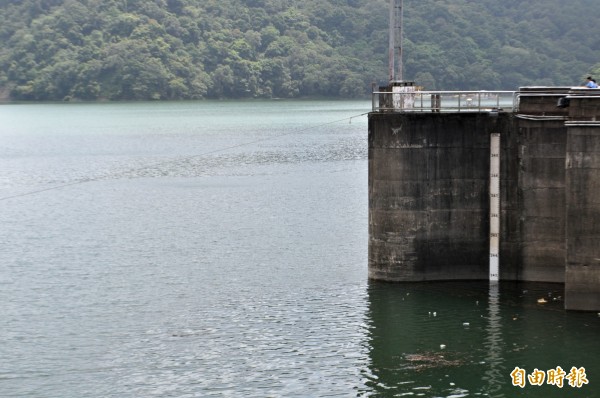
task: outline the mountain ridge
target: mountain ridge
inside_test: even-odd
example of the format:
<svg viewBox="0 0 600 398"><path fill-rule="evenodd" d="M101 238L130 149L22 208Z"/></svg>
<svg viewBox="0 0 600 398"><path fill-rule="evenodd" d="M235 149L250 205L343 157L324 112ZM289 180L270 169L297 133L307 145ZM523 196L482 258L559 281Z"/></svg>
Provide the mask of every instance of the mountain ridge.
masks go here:
<svg viewBox="0 0 600 398"><path fill-rule="evenodd" d="M220 98L289 98L312 97L359 98L367 97L372 83L385 81L387 75L388 17L389 2L382 0L230 0L197 2L193 0L6 0L0 6L0 93L12 100L154 100ZM574 0L566 4L557 0L505 1L479 0L404 0L404 78L432 90L513 90L522 85L580 85L585 75L600 71L599 42L600 26L595 20L592 0Z"/></svg>

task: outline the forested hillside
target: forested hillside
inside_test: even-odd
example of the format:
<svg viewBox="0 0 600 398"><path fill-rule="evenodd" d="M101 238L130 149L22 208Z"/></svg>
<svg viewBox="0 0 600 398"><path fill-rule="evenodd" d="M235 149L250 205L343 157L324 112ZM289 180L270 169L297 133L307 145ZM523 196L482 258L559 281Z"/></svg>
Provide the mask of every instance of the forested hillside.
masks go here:
<svg viewBox="0 0 600 398"><path fill-rule="evenodd" d="M16 100L99 100L224 98L367 97L372 82L386 82L388 65L388 0L1 0L0 5L0 97ZM404 0L404 78L430 89L514 89L522 85L578 85L585 75L600 69L600 25L596 0L501 0Z"/></svg>

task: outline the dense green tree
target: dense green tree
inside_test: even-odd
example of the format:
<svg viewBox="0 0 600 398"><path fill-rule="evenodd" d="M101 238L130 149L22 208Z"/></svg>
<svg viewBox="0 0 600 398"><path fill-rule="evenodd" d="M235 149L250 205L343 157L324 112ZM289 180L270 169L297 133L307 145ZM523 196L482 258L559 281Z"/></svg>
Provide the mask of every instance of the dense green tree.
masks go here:
<svg viewBox="0 0 600 398"><path fill-rule="evenodd" d="M154 0L6 0L0 3L0 97L18 100L176 99L270 97L362 97L368 95L372 82L384 83L387 78L389 0ZM557 0L534 0L527 2L512 0L404 0L404 78L428 89L448 90L499 89L511 90L523 85L578 85L587 74L600 74L598 33L600 29L588 0L573 0L567 3Z"/></svg>

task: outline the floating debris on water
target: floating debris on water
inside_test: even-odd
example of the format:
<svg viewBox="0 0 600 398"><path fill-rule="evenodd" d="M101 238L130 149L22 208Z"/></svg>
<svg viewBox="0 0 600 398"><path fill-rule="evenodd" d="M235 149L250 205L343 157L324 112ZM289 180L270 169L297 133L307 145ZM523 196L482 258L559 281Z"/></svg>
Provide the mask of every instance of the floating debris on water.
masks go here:
<svg viewBox="0 0 600 398"><path fill-rule="evenodd" d="M464 361L459 359L454 359L448 358L448 355L440 353L430 352L423 352L425 353L409 354L405 354L404 358L409 364L409 369L420 370L442 367L453 366L459 366L464 364Z"/></svg>

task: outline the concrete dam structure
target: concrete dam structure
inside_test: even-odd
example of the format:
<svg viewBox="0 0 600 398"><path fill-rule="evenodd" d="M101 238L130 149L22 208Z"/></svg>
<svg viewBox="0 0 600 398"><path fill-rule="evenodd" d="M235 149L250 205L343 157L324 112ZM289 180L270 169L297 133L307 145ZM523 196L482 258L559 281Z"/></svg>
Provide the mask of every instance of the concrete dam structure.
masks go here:
<svg viewBox="0 0 600 398"><path fill-rule="evenodd" d="M495 261L499 268L499 281L530 281L563 283L565 287L565 308L570 310L600 311L600 90L563 87L525 87L516 92L422 92L390 86L374 94L373 109L369 116L369 279L395 282L458 280L485 280L491 277L490 265ZM502 95L508 96L508 102L501 103Z"/></svg>

